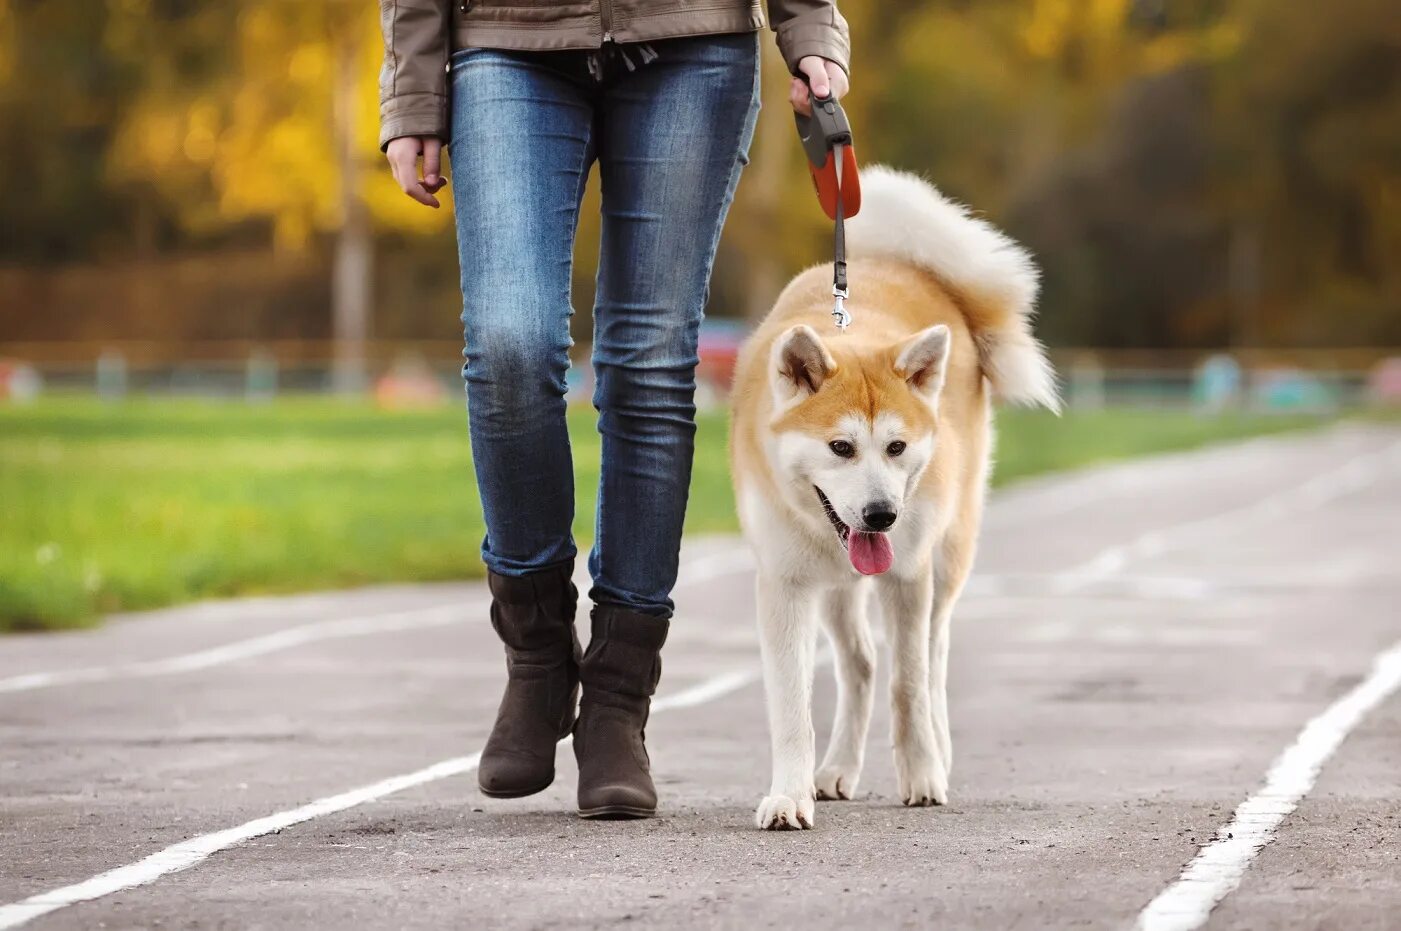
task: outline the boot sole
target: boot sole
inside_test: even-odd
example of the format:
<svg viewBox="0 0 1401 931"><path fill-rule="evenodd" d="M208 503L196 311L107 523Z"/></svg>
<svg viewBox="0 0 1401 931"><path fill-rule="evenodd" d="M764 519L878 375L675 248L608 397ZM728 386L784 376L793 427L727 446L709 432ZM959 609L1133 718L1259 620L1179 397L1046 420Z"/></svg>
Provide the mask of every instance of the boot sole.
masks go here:
<svg viewBox="0 0 1401 931"><path fill-rule="evenodd" d="M632 820L652 818L656 816L656 809L624 805L609 805L588 809L579 809L578 814L581 818L595 820Z"/></svg>
<svg viewBox="0 0 1401 931"><path fill-rule="evenodd" d="M479 785L479 789L483 795L495 799L509 799L525 797L539 793L550 787L554 780L553 775L550 780L536 787L525 789L489 790Z"/></svg>

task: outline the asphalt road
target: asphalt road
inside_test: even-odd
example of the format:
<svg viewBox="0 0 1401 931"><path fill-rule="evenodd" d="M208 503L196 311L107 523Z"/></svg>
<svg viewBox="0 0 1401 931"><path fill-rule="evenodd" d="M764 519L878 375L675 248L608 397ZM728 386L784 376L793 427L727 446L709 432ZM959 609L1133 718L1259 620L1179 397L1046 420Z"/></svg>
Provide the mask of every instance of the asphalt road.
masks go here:
<svg viewBox="0 0 1401 931"><path fill-rule="evenodd" d="M1205 846L1205 870L1244 866L1243 879L1210 915L1207 928L1401 928L1401 695L1379 679L1374 662L1401 639L1401 428L1354 425L1036 480L993 496L975 580L956 617L951 679L955 757L950 806L907 810L897 803L882 701L858 801L819 804L815 831L772 834L753 829L751 811L766 789L768 759L747 555L738 541L708 538L689 545L658 711L649 730L664 816L648 822L587 823L572 816L573 756L562 746L556 786L529 800L491 802L476 792L472 755L483 745L504 673L478 585L408 587L202 605L115 619L95 631L0 640L0 927L32 919L31 928L226 927L830 927L1125 928L1174 883L1190 897L1207 884L1178 877ZM832 710L830 670L819 671L819 744ZM1232 817L1238 804L1259 796L1267 814ZM1357 713L1301 730L1330 706ZM1295 809L1272 781L1277 776L1303 796Z"/></svg>

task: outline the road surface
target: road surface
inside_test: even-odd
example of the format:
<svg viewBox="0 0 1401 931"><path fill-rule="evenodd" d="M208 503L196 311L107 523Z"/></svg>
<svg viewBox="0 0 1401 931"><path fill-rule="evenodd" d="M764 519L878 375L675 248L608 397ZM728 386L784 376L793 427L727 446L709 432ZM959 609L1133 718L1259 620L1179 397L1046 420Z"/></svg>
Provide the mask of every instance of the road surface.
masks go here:
<svg viewBox="0 0 1401 931"><path fill-rule="evenodd" d="M207 604L112 619L98 630L0 641L0 927L67 928L767 927L1184 928L1401 928L1401 651L1401 481L1401 428L1356 424L1040 479L994 495L976 575L955 622L951 701L956 761L948 807L906 810L896 800L884 702L880 702L858 800L819 804L815 831L763 834L751 826L769 766L747 552L733 539L688 543L658 711L648 729L664 817L631 823L584 822L572 816L573 755L561 746L556 786L528 800L488 801L476 791L473 771L505 674L477 585L416 586ZM819 746L832 712L830 669L819 670Z"/></svg>

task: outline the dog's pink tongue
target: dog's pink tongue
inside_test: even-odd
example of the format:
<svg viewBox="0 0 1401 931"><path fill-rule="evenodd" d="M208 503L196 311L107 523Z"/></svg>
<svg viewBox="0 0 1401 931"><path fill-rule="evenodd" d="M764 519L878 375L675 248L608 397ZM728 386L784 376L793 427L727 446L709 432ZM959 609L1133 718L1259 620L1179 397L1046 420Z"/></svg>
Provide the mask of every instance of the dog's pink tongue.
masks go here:
<svg viewBox="0 0 1401 931"><path fill-rule="evenodd" d="M848 539L848 552L851 563L863 575L876 575L888 571L893 563L893 549L886 534L852 531Z"/></svg>

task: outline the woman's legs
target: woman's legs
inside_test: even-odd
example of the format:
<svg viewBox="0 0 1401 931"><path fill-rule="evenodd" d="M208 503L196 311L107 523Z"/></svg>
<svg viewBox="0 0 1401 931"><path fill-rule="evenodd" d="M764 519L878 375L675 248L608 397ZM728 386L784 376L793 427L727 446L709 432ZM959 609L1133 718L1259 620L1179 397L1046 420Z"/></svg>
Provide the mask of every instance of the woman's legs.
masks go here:
<svg viewBox="0 0 1401 931"><path fill-rule="evenodd" d="M605 85L599 107L597 143L603 194L602 244L595 311L594 369L603 451L595 546L590 556L594 602L668 618L692 468L697 338L717 243L752 137L759 101L759 58L756 34L696 37L655 43L659 57L631 72L620 68Z"/></svg>
<svg viewBox="0 0 1401 931"><path fill-rule="evenodd" d="M516 577L571 563L575 553L571 530L574 513L574 478L565 414L565 376L568 366L572 250L582 191L592 159L593 91L581 58L474 49L456 54L452 61L452 182L456 209L465 338L464 364L474 462L488 531L481 550L486 566L497 574ZM573 64L583 76L564 70Z"/></svg>
<svg viewBox="0 0 1401 931"><path fill-rule="evenodd" d="M595 817L642 817L656 810L643 734L667 629L692 461L697 340L716 245L752 135L758 104L758 38L747 34L659 42L660 58L626 73L616 58L589 85L586 55L472 50L453 58L453 159L462 278L470 422L476 467L488 530L482 553L493 578L493 621L508 649L510 681L478 775L489 795L528 795L553 780L553 739L573 708L572 686L583 683L583 699L575 735L581 813ZM604 444L596 543L589 563L594 579L593 639L580 661L572 635L572 467L564 413L571 252L580 196L596 145L602 166L604 214L595 333L595 399Z"/></svg>

